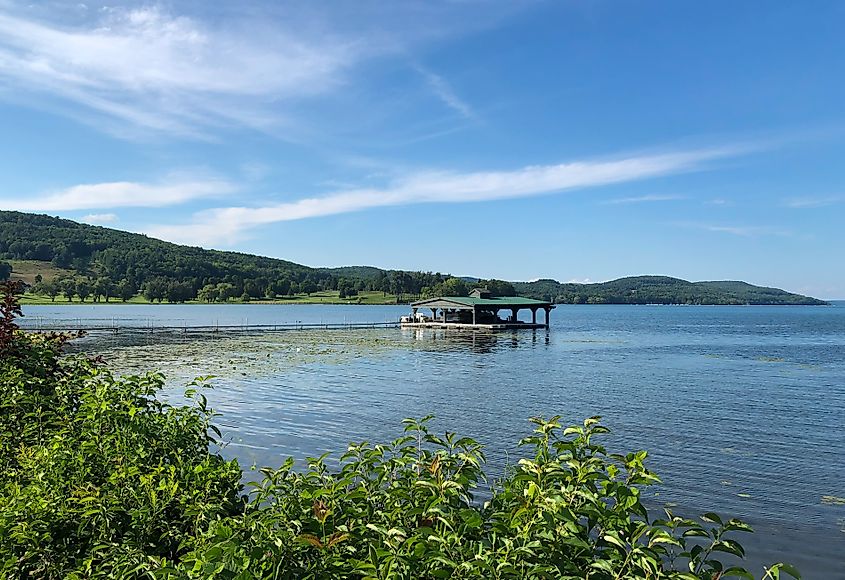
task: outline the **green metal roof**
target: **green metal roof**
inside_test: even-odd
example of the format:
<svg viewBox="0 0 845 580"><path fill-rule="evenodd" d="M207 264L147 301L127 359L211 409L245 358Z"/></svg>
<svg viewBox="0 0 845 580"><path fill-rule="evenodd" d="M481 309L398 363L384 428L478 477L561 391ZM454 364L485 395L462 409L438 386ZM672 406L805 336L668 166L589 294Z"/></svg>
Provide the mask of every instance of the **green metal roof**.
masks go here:
<svg viewBox="0 0 845 580"><path fill-rule="evenodd" d="M485 298L444 296L442 297L436 297L412 303L411 306L424 306L428 303L440 301L446 301L469 306L492 306L504 309L510 307L552 306L550 302L521 297L513 296Z"/></svg>

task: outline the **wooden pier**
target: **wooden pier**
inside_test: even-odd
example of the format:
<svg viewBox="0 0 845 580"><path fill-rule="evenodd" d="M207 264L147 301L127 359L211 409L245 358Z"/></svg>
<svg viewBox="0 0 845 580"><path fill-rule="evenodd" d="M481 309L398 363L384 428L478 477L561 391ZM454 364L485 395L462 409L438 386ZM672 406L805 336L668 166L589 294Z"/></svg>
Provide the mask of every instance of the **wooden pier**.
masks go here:
<svg viewBox="0 0 845 580"><path fill-rule="evenodd" d="M470 323L448 322L436 321L428 321L424 322L401 322L401 328L421 328L444 329L471 330L486 330L495 331L525 329L544 329L549 327L546 324L540 323L519 322L479 323L474 324Z"/></svg>
<svg viewBox="0 0 845 580"><path fill-rule="evenodd" d="M66 324L36 324L22 326L22 329L31 332L106 332L119 333L123 332L146 333L209 333L213 334L220 333L275 332L300 330L346 330L369 329L398 328L400 323L399 322L311 323L251 324L175 325L125 325L114 323L109 325Z"/></svg>

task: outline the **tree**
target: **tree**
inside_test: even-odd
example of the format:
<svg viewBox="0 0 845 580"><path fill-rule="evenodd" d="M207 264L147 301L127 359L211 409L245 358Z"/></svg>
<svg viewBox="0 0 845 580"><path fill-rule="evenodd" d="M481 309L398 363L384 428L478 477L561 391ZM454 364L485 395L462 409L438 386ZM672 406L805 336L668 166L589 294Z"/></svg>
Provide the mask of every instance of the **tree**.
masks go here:
<svg viewBox="0 0 845 580"><path fill-rule="evenodd" d="M61 289L58 284L54 281L41 282L40 288L41 292L51 298L51 302L54 302L57 296L61 291Z"/></svg>
<svg viewBox="0 0 845 580"><path fill-rule="evenodd" d="M222 302L226 302L232 298L236 295L236 288L234 284L228 283L217 283L218 300Z"/></svg>
<svg viewBox="0 0 845 580"><path fill-rule="evenodd" d="M187 283L178 283L172 282L168 284L166 291L166 297L169 302L174 303L183 303L194 298L194 290L192 286Z"/></svg>
<svg viewBox="0 0 845 580"><path fill-rule="evenodd" d="M452 277L445 280L442 284L442 295L447 296L467 296L469 292L469 288L465 282L459 278Z"/></svg>
<svg viewBox="0 0 845 580"><path fill-rule="evenodd" d="M282 278L277 280L273 284L273 289L274 295L287 295L290 293L291 285L291 280L287 278Z"/></svg>
<svg viewBox="0 0 845 580"><path fill-rule="evenodd" d="M58 284L61 293L67 298L68 302L72 302L74 296L76 296L76 284L74 280L69 278L66 278L59 281Z"/></svg>
<svg viewBox="0 0 845 580"><path fill-rule="evenodd" d="M94 300L98 301L101 296L108 302L110 297L115 295L115 286L108 278L98 278L94 284Z"/></svg>
<svg viewBox="0 0 845 580"><path fill-rule="evenodd" d="M311 294L316 292L320 290L319 286L315 282L311 281L307 281L302 284L300 291L305 293L310 296Z"/></svg>
<svg viewBox="0 0 845 580"><path fill-rule="evenodd" d="M11 265L7 262L0 262L0 280L8 280L10 277L13 270Z"/></svg>
<svg viewBox="0 0 845 580"><path fill-rule="evenodd" d="M209 303L218 301L219 297L219 292L216 286L212 284L207 284L201 288L198 292L197 297L199 300L204 301Z"/></svg>
<svg viewBox="0 0 845 580"><path fill-rule="evenodd" d="M143 292L144 297L151 302L160 302L165 299L167 293L168 285L166 279L159 277L160 278L155 278L147 282L144 287Z"/></svg>
<svg viewBox="0 0 845 580"><path fill-rule="evenodd" d="M135 296L137 292L137 287L129 280L125 279L121 280L117 287L117 296L124 302L126 302Z"/></svg>
<svg viewBox="0 0 845 580"><path fill-rule="evenodd" d="M490 280L480 282L480 285L487 288L493 296L499 297L504 296L516 296L517 294L513 284L500 280L492 279Z"/></svg>
<svg viewBox="0 0 845 580"><path fill-rule="evenodd" d="M92 291L92 285L86 280L81 280L76 283L76 292L80 299L84 303L88 296L90 296Z"/></svg>

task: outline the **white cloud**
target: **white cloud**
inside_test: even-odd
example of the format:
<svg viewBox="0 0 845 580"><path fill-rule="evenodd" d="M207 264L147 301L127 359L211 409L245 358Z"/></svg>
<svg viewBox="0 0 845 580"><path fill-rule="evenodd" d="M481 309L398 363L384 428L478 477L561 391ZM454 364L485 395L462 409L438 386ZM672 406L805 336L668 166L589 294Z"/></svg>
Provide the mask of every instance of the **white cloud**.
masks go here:
<svg viewBox="0 0 845 580"><path fill-rule="evenodd" d="M715 224L687 222L678 222L673 225L687 228L707 231L717 233L723 233L746 238L769 236L788 237L794 235L791 231L776 227L769 226L749 225Z"/></svg>
<svg viewBox="0 0 845 580"><path fill-rule="evenodd" d="M800 209L823 207L845 203L845 196L841 195L833 195L835 196L817 197L807 197L795 198L785 201L784 205L791 208Z"/></svg>
<svg viewBox="0 0 845 580"><path fill-rule="evenodd" d="M99 214L89 214L82 217L80 221L91 224L98 224L111 223L115 222L119 219L117 215L113 213L101 213Z"/></svg>
<svg viewBox="0 0 845 580"><path fill-rule="evenodd" d="M0 201L4 208L22 211L48 212L114 208L123 207L162 207L176 205L199 199L220 197L236 191L236 187L228 181L216 179L180 179L176 178L159 183L113 182L77 185L42 196L24 199L5 199Z"/></svg>
<svg viewBox="0 0 845 580"><path fill-rule="evenodd" d="M63 114L119 136L144 136L148 131L211 139L219 127L244 126L293 141L314 139L326 122L307 107L321 104L315 97L347 98L351 84L366 84L364 65L377 63L386 56L414 62L418 47L494 25L522 7L503 1L487 2L481 9L473 3L406 3L358 2L327 7L317 3L201 3L155 2L87 10L59 2L30 3L0 0L0 99ZM464 115L473 113L444 80L435 75L428 78L430 87L445 103ZM369 102L353 112L352 116L367 115L373 104Z"/></svg>
<svg viewBox="0 0 845 580"><path fill-rule="evenodd" d="M662 195L652 194L650 195L646 195L633 197L617 198L603 201L602 203L607 205L626 204L632 204L654 202L683 200L687 198L683 196L675 195Z"/></svg>
<svg viewBox="0 0 845 580"><path fill-rule="evenodd" d="M339 84L341 72L362 57L362 43L349 42L326 34L305 39L298 31L251 22L238 26L214 26L186 16L174 15L154 6L132 9L106 9L98 21L68 26L0 12L0 80L15 94L47 94L81 105L86 109L145 128L190 133L207 126L231 123L260 127L279 121L268 104L320 93Z"/></svg>
<svg viewBox="0 0 845 580"><path fill-rule="evenodd" d="M372 208L427 203L460 203L524 197L651 178L700 169L706 161L737 154L736 148L715 148L691 151L635 156L616 159L583 161L541 166L529 166L518 170L465 173L431 171L412 173L382 188L368 188L339 191L327 195L261 207L229 207L206 210L195 215L193 223L170 226L152 227L146 233L173 241L202 245L230 244L242 237L244 231L259 225L352 212Z"/></svg>
<svg viewBox="0 0 845 580"><path fill-rule="evenodd" d="M464 117L468 119L476 119L476 114L472 107L457 95L451 85L441 76L426 70L420 68L419 71L425 79L429 87L434 93L444 104Z"/></svg>

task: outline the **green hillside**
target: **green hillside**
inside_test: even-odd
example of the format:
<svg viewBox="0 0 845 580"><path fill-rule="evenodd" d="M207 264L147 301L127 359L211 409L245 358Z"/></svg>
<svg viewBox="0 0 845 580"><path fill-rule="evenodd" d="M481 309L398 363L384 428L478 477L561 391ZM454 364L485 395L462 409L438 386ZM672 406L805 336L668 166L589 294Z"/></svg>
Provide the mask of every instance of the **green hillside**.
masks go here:
<svg viewBox="0 0 845 580"><path fill-rule="evenodd" d="M232 299L260 299L335 291L341 299L363 292L382 292L397 295L419 295L424 287L434 286L443 280L444 276L419 272L402 272L367 269L365 277L361 268L322 270L279 259L179 245L140 235L48 216L0 210L0 261L10 262L15 271L26 270L26 276L19 276L31 285L35 281L39 264L45 269L37 291L42 294L74 292L81 299L111 296L127 299L139 293L151 301L183 302L188 300L221 301Z"/></svg>
<svg viewBox="0 0 845 580"><path fill-rule="evenodd" d="M825 304L818 300L772 288L757 287L740 281L690 282L676 278L652 276L631 277L598 284L575 284L546 279L528 283L451 277L440 273L384 270L371 266L353 266L334 268L314 268L280 259L179 245L135 234L43 215L0 211L0 279L10 274L30 284L35 293L54 299L59 296L84 300L115 297L125 300L171 301L289 300L320 296L321 300L360 298L365 303L377 302L380 292L385 303L432 295L465 295L476 285L486 286L499 295L515 293L562 303L679 304Z"/></svg>
<svg viewBox="0 0 845 580"><path fill-rule="evenodd" d="M773 288L761 287L738 281L717 281L691 282L677 278L658 276L639 276L623 278L607 282L590 284L564 283L546 279L532 282L514 282L517 292L525 296L553 300L558 303L583 304L674 304L775 305L818 305L827 303L823 301Z"/></svg>

